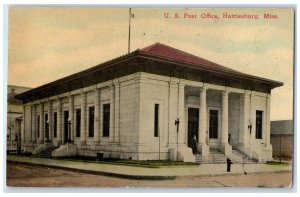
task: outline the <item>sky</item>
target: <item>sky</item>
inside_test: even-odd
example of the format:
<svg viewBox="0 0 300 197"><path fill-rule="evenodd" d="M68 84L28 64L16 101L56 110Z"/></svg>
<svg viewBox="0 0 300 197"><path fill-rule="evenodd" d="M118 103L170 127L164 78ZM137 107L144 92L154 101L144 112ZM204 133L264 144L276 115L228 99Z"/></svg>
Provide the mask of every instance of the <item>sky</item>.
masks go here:
<svg viewBox="0 0 300 197"><path fill-rule="evenodd" d="M283 82L284 86L272 90L271 107L271 120L293 119L293 60L294 30L294 13L293 9L241 8L146 8L132 8L134 16L131 20L131 51L158 42L168 45L245 73ZM8 84L24 86L33 88L91 67L127 53L128 47L128 8L74 7L30 7L12 6L9 8L8 27ZM222 18L226 15L257 15L259 19ZM271 19L264 18L264 14L270 14L275 17ZM217 20L212 16L218 16ZM177 13L178 18L174 18Z"/></svg>

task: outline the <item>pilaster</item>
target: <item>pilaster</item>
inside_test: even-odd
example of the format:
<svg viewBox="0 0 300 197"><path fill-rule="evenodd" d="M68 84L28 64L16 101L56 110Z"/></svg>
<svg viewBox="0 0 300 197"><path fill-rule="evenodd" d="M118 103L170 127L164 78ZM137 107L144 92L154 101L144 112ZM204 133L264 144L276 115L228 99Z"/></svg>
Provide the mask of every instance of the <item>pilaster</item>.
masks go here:
<svg viewBox="0 0 300 197"><path fill-rule="evenodd" d="M60 99L58 99L57 102L57 143L58 145L62 143L62 104Z"/></svg>
<svg viewBox="0 0 300 197"><path fill-rule="evenodd" d="M86 104L87 106L87 96L86 92L82 92L81 99L81 128L80 141L82 145L86 144L86 131L87 115L87 109Z"/></svg>
<svg viewBox="0 0 300 197"><path fill-rule="evenodd" d="M100 140L100 101L101 99L100 90L96 88L94 91L95 93L95 115L94 132L95 132L94 135L94 141L95 145L99 144Z"/></svg>
<svg viewBox="0 0 300 197"><path fill-rule="evenodd" d="M177 140L176 142L177 136L177 129L175 124L174 126L174 121L178 118L176 112L176 108L173 106L177 106L178 92L178 82L179 82L177 78L172 78L171 76L169 84L168 104L168 143L169 147L176 146ZM180 125L182 121L180 119Z"/></svg>
<svg viewBox="0 0 300 197"><path fill-rule="evenodd" d="M39 138L40 142L40 143L44 143L45 141L45 128L44 113L44 103L40 103L40 140Z"/></svg>
<svg viewBox="0 0 300 197"><path fill-rule="evenodd" d="M36 105L32 105L32 111L33 109L32 118L32 142L35 143L36 143L37 139L37 125L36 118L37 120L36 115Z"/></svg>
<svg viewBox="0 0 300 197"><path fill-rule="evenodd" d="M250 135L248 125L249 127L250 113L250 105L249 107L250 101L250 92L246 91L245 93L240 95L240 115L239 140L239 146L240 146L247 149L248 147L249 149L249 139Z"/></svg>
<svg viewBox="0 0 300 197"><path fill-rule="evenodd" d="M110 112L111 110L110 117L110 133L113 134L109 136L110 140L110 141L115 142L116 142L115 124L115 89L113 83L110 87L110 109L111 107Z"/></svg>
<svg viewBox="0 0 300 197"><path fill-rule="evenodd" d="M266 124L265 139L265 146L269 148L273 147L272 146L270 143L270 109L271 95L269 94L267 94L266 101Z"/></svg>
<svg viewBox="0 0 300 197"><path fill-rule="evenodd" d="M74 118L74 96L70 94L69 97L69 120L71 121L70 128L71 126L70 131L70 135L72 135L68 137L72 140L70 141L74 141L74 127L75 123Z"/></svg>
<svg viewBox="0 0 300 197"><path fill-rule="evenodd" d="M49 100L48 103L48 119L49 125L48 132L49 130L48 136L50 141L51 140L52 142L53 136L53 115L52 104L52 100Z"/></svg>
<svg viewBox="0 0 300 197"><path fill-rule="evenodd" d="M25 115L24 120L27 122L25 122L27 127L25 127L25 143L31 143L32 139L32 111L31 104L30 104L25 108L26 112L25 110Z"/></svg>
<svg viewBox="0 0 300 197"><path fill-rule="evenodd" d="M119 143L120 141L120 84L119 82L115 82L114 85L114 99L115 103L114 108L114 115L115 113L114 120L115 120L114 122L115 138L115 142Z"/></svg>

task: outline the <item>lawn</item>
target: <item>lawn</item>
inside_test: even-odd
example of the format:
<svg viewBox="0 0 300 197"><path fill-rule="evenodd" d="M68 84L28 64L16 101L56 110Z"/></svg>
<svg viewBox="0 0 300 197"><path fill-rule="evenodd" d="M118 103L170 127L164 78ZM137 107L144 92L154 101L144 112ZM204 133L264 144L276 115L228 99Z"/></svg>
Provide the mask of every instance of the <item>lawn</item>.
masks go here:
<svg viewBox="0 0 300 197"><path fill-rule="evenodd" d="M289 163L285 162L281 161L283 162L277 161L269 161L265 164L272 165L291 165Z"/></svg>
<svg viewBox="0 0 300 197"><path fill-rule="evenodd" d="M53 158L51 159L68 161L83 162L93 163L106 164L119 165L130 166L141 167L152 168L173 167L191 167L200 165L200 164L189 162L174 161L162 160L147 160L143 161L139 160L128 160L114 159L104 158L100 160L96 160L96 158L94 157L86 157L74 156L76 157L71 157ZM22 154L20 155L8 155L8 157L12 158L16 157L35 158L40 158L38 157L27 154Z"/></svg>
<svg viewBox="0 0 300 197"><path fill-rule="evenodd" d="M130 160L110 159L104 159L100 161L95 160L95 158L85 158L79 157L81 158L75 157L77 158L62 158L60 159L67 160L75 161L88 162L104 164L121 165L130 166L141 167L152 168L171 167L188 167L197 166L200 164L189 162L172 161L160 160L147 160L143 161L139 160Z"/></svg>

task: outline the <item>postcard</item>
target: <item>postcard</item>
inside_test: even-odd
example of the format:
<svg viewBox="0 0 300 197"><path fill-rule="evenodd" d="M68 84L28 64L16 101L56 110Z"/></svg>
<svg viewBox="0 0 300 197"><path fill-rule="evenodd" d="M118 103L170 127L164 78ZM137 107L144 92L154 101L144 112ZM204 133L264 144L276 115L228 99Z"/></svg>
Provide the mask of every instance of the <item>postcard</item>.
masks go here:
<svg viewBox="0 0 300 197"><path fill-rule="evenodd" d="M291 189L293 182L293 163L294 131L293 127L294 25L295 8L264 7L260 8L207 7L167 8L115 7L107 8L96 6L15 6L8 7L8 30L7 143L6 183L8 190L16 187L51 188L77 187L82 188L195 188L200 190L204 188L272 188Z"/></svg>

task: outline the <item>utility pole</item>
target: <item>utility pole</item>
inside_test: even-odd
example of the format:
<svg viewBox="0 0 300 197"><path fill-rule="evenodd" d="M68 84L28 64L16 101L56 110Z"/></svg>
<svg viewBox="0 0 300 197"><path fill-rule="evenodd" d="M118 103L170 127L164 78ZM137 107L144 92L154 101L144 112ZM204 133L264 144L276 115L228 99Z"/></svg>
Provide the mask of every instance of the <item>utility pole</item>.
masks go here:
<svg viewBox="0 0 300 197"><path fill-rule="evenodd" d="M177 139L176 146L177 144L176 149L176 161L178 161L178 138L179 126L180 122L178 117L175 121L175 125L177 126Z"/></svg>
<svg viewBox="0 0 300 197"><path fill-rule="evenodd" d="M281 129L280 131L280 164L282 161L282 148L281 147L282 145L281 136L282 138L281 133Z"/></svg>
<svg viewBox="0 0 300 197"><path fill-rule="evenodd" d="M131 8L129 8L129 27L128 42L128 55L130 52L130 44L131 30L131 18L134 18L134 14L131 13Z"/></svg>

